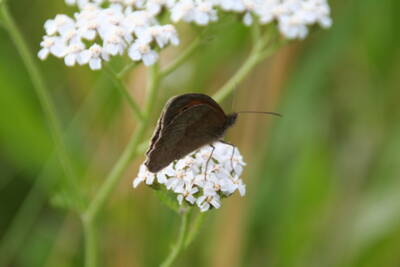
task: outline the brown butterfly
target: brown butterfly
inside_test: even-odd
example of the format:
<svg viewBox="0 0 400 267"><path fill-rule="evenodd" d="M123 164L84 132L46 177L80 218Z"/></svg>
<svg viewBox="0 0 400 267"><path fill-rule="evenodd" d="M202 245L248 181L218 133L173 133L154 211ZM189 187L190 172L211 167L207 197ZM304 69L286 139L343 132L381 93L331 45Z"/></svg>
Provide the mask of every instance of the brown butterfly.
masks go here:
<svg viewBox="0 0 400 267"><path fill-rule="evenodd" d="M235 123L237 117L237 113L226 115L222 109L212 98L207 95L201 94L186 94L173 97L166 103L157 124L157 127L151 139L149 150L146 152L147 158L144 163L151 172L158 172L167 166L173 161L182 158L188 154L205 145L210 144L220 139L224 134L227 129Z"/></svg>
<svg viewBox="0 0 400 267"><path fill-rule="evenodd" d="M144 164L146 165L149 171L154 173L160 171L174 161L180 159L203 146L210 144L221 139L225 133L227 129L233 125L237 119L238 113L225 114L222 108L210 97L204 94L190 93L172 97L166 104L158 121L157 126L150 143L150 147L146 153L147 158ZM251 112L245 111L240 113L263 113L268 114L279 115L281 114L270 112Z"/></svg>

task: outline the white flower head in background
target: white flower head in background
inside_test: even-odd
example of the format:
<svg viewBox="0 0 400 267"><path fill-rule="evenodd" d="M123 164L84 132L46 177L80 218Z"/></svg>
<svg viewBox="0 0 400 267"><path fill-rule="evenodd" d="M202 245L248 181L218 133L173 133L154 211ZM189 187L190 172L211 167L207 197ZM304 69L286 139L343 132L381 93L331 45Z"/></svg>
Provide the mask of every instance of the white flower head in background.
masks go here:
<svg viewBox="0 0 400 267"><path fill-rule="evenodd" d="M79 10L72 17L64 14L59 14L53 19L47 20L44 25L46 34L40 44L41 48L38 54L39 58L43 60L50 54L64 59L67 66L87 64L94 70L100 69L103 61L108 61L113 56L127 54L133 61L141 61L147 66L155 63L159 58L157 51L163 49L169 45L179 45L178 34L174 25L180 21L205 26L218 20L220 13L235 13L239 15L245 25L250 26L254 23L265 25L276 21L281 35L288 39L303 39L308 35L309 27L318 23L323 29L331 26L330 10L327 0L65 0L68 5L76 6ZM166 13L173 24L162 25L160 20Z"/></svg>
<svg viewBox="0 0 400 267"><path fill-rule="evenodd" d="M77 63L81 65L88 64L91 69L96 70L101 69L103 61L108 61L112 56L121 55L128 53L132 60L138 61L141 60L146 66L154 64L158 58L157 47L164 48L170 44L175 45L179 44L178 36L174 26L169 24L165 25L160 25L154 15L149 10L137 8L134 4L142 1L91 1L87 0L75 1L68 0L67 4L78 6L79 11L72 17L62 14L46 21L44 26L46 33L41 44L41 49L38 54L39 58L43 60L47 58L49 54L64 58L66 66L72 66Z"/></svg>
<svg viewBox="0 0 400 267"><path fill-rule="evenodd" d="M196 205L203 212L213 208L219 209L221 205L221 199L229 196L238 191L241 196L245 196L246 190L245 184L240 178L245 164L239 150L228 144L220 142L216 142L212 145L216 148L212 151L212 146L205 146L181 159L176 161L157 173L152 173L148 171L146 166L142 164L139 170L138 176L133 181L133 187L136 188L139 184L143 182L148 185L152 185L155 183L162 185L168 190L176 194L177 201L181 206L184 201L189 205ZM205 172L207 164L207 175Z"/></svg>

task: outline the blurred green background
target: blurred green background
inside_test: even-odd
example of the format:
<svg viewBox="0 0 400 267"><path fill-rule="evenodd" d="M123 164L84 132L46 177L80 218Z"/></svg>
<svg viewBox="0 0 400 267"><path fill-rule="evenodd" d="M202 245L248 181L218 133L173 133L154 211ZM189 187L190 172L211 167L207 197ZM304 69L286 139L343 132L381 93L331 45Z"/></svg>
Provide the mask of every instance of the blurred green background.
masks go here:
<svg viewBox="0 0 400 267"><path fill-rule="evenodd" d="M224 201L220 210L210 212L195 243L181 256L174 266L210 267L239 266L295 267L325 266L356 267L400 267L400 74L400 2L396 0L331 0L333 27L328 30L315 29L305 41L292 43L258 66L224 105L226 110L262 110L277 111L285 115L280 119L255 115L241 115L238 124L229 131L227 140L239 146L248 164L243 177L248 186L246 198L235 196ZM59 207L62 197L58 195L62 171L53 154L53 144L41 109L24 66L6 31L0 27L0 266L82 266L83 250L82 228L77 216ZM124 147L135 123L129 110L104 73L90 71L84 67L68 68L60 60L52 58L40 64L63 122L69 149L81 179L82 188L90 197L96 191ZM167 254L178 227L178 217L162 205L152 191L143 186L134 191L130 186L142 157L130 167L98 221L100 254L102 266L157 266ZM246 56L249 46L249 30L229 18L213 26L211 39L188 63L169 77L160 88L157 109L153 113L153 126L165 99L180 93L198 91L211 94L230 77ZM10 8L32 51L38 51L45 20L59 13L72 12L62 1L16 0L10 1ZM146 71L139 67L126 80L135 98L142 102ZM178 51L173 49L164 52L164 62L175 56ZM190 39L191 29L182 27L184 39Z"/></svg>

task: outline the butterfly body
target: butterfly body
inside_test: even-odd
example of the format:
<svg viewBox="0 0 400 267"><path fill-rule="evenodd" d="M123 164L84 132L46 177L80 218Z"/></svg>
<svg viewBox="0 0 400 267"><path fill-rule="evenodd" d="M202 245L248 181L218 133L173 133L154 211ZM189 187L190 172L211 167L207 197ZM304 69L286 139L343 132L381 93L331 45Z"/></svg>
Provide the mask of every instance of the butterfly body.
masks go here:
<svg viewBox="0 0 400 267"><path fill-rule="evenodd" d="M223 137L227 129L235 123L238 113L226 114L218 104L209 96L202 94L183 94L172 98L167 102L158 121L156 129L151 140L150 147L146 153L147 158L145 164L149 170L154 173L159 171L169 165L172 161L180 159L205 145L211 144Z"/></svg>

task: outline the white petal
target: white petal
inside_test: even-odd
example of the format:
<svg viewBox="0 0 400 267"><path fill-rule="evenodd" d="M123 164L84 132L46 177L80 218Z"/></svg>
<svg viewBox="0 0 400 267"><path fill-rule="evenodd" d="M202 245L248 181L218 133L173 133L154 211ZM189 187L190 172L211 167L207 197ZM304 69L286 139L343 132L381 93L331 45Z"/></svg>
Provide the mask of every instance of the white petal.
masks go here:
<svg viewBox="0 0 400 267"><path fill-rule="evenodd" d="M149 175L146 179L146 184L149 185L153 184L153 183L155 179L155 175L153 174Z"/></svg>
<svg viewBox="0 0 400 267"><path fill-rule="evenodd" d="M64 60L66 65L69 66L74 66L76 62L76 55L74 54L69 54L65 56Z"/></svg>
<svg viewBox="0 0 400 267"><path fill-rule="evenodd" d="M50 52L55 56L60 58L65 56L66 52L66 48L65 45L60 42L55 42L57 43L50 48Z"/></svg>
<svg viewBox="0 0 400 267"><path fill-rule="evenodd" d="M147 4L147 10L150 14L155 15L156 15L160 12L161 8L160 4L154 3L153 4L150 0Z"/></svg>
<svg viewBox="0 0 400 267"><path fill-rule="evenodd" d="M65 0L66 4L69 5L75 5L76 4L76 0Z"/></svg>
<svg viewBox="0 0 400 267"><path fill-rule="evenodd" d="M180 186L176 186L174 189L174 192L177 193L181 193L181 194L185 192L185 190L183 186L184 185L178 185Z"/></svg>
<svg viewBox="0 0 400 267"><path fill-rule="evenodd" d="M196 18L196 23L200 25L207 25L209 22L209 16L207 14L203 13L197 13Z"/></svg>
<svg viewBox="0 0 400 267"><path fill-rule="evenodd" d="M332 19L328 17L326 17L322 18L320 21L319 19L319 24L324 28L330 28L332 24Z"/></svg>
<svg viewBox="0 0 400 267"><path fill-rule="evenodd" d="M204 202L206 203L202 203L204 204L200 206L200 210L201 212L205 212L205 211L209 210L210 206L211 205L207 202Z"/></svg>
<svg viewBox="0 0 400 267"><path fill-rule="evenodd" d="M45 60L48 56L50 52L49 49L45 48L41 49L38 53L38 57L42 60Z"/></svg>
<svg viewBox="0 0 400 267"><path fill-rule="evenodd" d="M158 59L158 54L154 51L152 51L144 55L143 56L143 63L147 66L153 65Z"/></svg>
<svg viewBox="0 0 400 267"><path fill-rule="evenodd" d="M202 195L204 196L200 196L197 200L196 202L199 207L200 207L205 200L206 200L206 196Z"/></svg>
<svg viewBox="0 0 400 267"><path fill-rule="evenodd" d="M84 31L83 33L81 33L83 38L87 39L88 40L94 40L96 37L96 31L92 30L88 30Z"/></svg>
<svg viewBox="0 0 400 267"><path fill-rule="evenodd" d="M179 204L182 205L183 200L183 196L182 195L178 195L177 198Z"/></svg>
<svg viewBox="0 0 400 267"><path fill-rule="evenodd" d="M242 184L241 183L238 187L240 195L243 196L246 194L246 185Z"/></svg>
<svg viewBox="0 0 400 267"><path fill-rule="evenodd" d="M171 44L175 45L173 46L178 46L180 43L180 41L178 37L177 36L173 36L170 41L171 41Z"/></svg>
<svg viewBox="0 0 400 267"><path fill-rule="evenodd" d="M47 20L44 25L46 33L46 34L51 35L55 34L57 30L56 24L54 20L50 19L51 20Z"/></svg>
<svg viewBox="0 0 400 267"><path fill-rule="evenodd" d="M217 209L221 207L221 204L219 200L215 198L213 198L210 203L211 205Z"/></svg>
<svg viewBox="0 0 400 267"><path fill-rule="evenodd" d="M194 194L198 192L200 190L196 187L194 187L190 190L190 194Z"/></svg>
<svg viewBox="0 0 400 267"><path fill-rule="evenodd" d="M85 50L81 52L78 59L79 64L84 65L82 64L86 64L90 61L91 57L91 52L89 50Z"/></svg>
<svg viewBox="0 0 400 267"><path fill-rule="evenodd" d="M128 54L131 59L135 61L137 61L141 60L142 56L135 46L131 46L129 50L129 53Z"/></svg>
<svg viewBox="0 0 400 267"><path fill-rule="evenodd" d="M110 54L115 56L116 55L118 54L119 50L119 46L116 44L107 43L106 45L105 43L104 49L106 52Z"/></svg>
<svg viewBox="0 0 400 267"><path fill-rule="evenodd" d="M94 58L89 61L89 65L92 70L97 70L101 69L102 64L101 63L101 59L99 58Z"/></svg>
<svg viewBox="0 0 400 267"><path fill-rule="evenodd" d="M194 204L196 202L196 198L191 195L190 195L186 197L186 199L189 203Z"/></svg>
<svg viewBox="0 0 400 267"><path fill-rule="evenodd" d="M136 177L133 181L133 187L135 188L141 183L145 180L139 177L137 179Z"/></svg>
<svg viewBox="0 0 400 267"><path fill-rule="evenodd" d="M245 16L243 18L243 22L246 26L250 26L253 22L253 20L252 16L250 12L246 12Z"/></svg>
<svg viewBox="0 0 400 267"><path fill-rule="evenodd" d="M168 180L166 176L164 174L160 173L157 174L157 179L158 183L162 184L166 184Z"/></svg>
<svg viewBox="0 0 400 267"><path fill-rule="evenodd" d="M110 55L106 52L103 50L102 51L101 56L103 60L108 61L110 60Z"/></svg>
<svg viewBox="0 0 400 267"><path fill-rule="evenodd" d="M175 193L183 193L184 191L184 183L180 180L178 180L176 184L172 188Z"/></svg>

